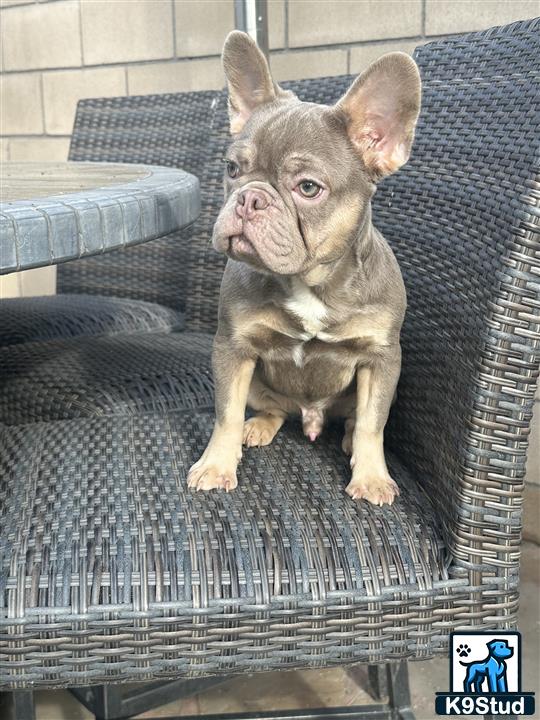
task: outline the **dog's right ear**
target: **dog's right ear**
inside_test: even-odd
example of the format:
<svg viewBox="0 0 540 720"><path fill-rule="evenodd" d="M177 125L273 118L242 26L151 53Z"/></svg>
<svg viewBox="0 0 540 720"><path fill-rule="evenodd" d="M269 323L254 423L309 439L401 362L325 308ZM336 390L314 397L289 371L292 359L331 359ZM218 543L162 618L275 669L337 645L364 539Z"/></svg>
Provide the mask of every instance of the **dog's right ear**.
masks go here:
<svg viewBox="0 0 540 720"><path fill-rule="evenodd" d="M222 62L227 81L229 96L229 107L230 129L231 133L235 134L241 131L249 117L257 107L275 100L278 96L287 95L273 82L266 58L251 37L242 31L233 31L226 38L222 54Z"/></svg>

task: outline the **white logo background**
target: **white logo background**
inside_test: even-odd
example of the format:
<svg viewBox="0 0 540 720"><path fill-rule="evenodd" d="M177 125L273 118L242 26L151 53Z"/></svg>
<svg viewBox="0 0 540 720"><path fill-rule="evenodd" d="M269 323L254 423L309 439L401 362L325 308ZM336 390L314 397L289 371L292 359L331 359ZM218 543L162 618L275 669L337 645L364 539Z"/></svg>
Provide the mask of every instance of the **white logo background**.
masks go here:
<svg viewBox="0 0 540 720"><path fill-rule="evenodd" d="M487 659L489 655L487 644L492 640L500 639L506 641L509 647L512 647L514 651L512 657L506 659L508 692L518 692L519 648L519 642L520 638L518 634L500 632L500 633L463 634L455 633L452 638L451 656L452 670L452 692L464 692L463 683L467 669L460 662L470 663ZM458 649L461 645L463 651L466 645L471 652L460 657ZM486 680L481 687L484 694L489 692Z"/></svg>

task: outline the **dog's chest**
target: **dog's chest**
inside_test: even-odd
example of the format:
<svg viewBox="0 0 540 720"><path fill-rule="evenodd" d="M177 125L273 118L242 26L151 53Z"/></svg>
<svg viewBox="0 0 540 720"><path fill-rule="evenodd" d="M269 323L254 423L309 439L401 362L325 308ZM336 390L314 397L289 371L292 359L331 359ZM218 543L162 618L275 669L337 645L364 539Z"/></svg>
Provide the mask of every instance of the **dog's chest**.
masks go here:
<svg viewBox="0 0 540 720"><path fill-rule="evenodd" d="M297 279L292 279L292 291L283 306L291 321L291 334L282 346L278 343L273 359L294 364L296 371L306 372L308 368L313 369L313 362L317 363L319 374L336 372L339 367L346 368L346 374L349 378L351 363L348 348L342 346L339 338L332 332L336 325L329 308L309 287ZM309 373L304 376L304 379L308 379Z"/></svg>
<svg viewBox="0 0 540 720"><path fill-rule="evenodd" d="M359 335L355 333L356 327L350 332L355 316L344 308L341 314L328 305L300 280L293 278L288 293L277 306L267 308L266 315L250 316L247 337L265 369L267 376L275 380L275 387L290 383L298 386L327 388L327 396L339 391L351 382L356 366L369 351L372 338L362 337L368 328L363 322L359 327Z"/></svg>
<svg viewBox="0 0 540 720"><path fill-rule="evenodd" d="M289 298L284 303L285 310L293 315L295 319L301 323L304 332L300 337L301 340L306 341L317 337L324 339L321 335L325 335L324 331L328 325L328 308L314 293L309 287L294 278L292 285L292 292Z"/></svg>
<svg viewBox="0 0 540 720"><path fill-rule="evenodd" d="M313 402L334 397L352 385L357 365L365 353L361 339L348 337L340 326L340 318L336 318L336 312L329 307L303 283L293 280L290 293L281 303L275 314L267 318L268 333L257 332L252 336L254 346L257 350L265 383L276 391L303 402Z"/></svg>

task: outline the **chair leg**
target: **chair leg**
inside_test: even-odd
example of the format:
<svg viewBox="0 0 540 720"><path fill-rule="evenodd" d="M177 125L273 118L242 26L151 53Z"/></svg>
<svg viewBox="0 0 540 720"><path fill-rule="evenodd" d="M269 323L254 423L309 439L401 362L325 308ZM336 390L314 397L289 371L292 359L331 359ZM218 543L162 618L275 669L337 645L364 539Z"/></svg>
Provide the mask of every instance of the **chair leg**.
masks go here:
<svg viewBox="0 0 540 720"><path fill-rule="evenodd" d="M388 706L394 720L416 720L411 705L408 670L408 663L403 661L381 665L352 665L347 672L361 688L366 690L372 699L380 702L383 697L388 697Z"/></svg>
<svg viewBox="0 0 540 720"><path fill-rule="evenodd" d="M16 690L12 692L12 714L13 720L35 720L34 692L26 690Z"/></svg>
<svg viewBox="0 0 540 720"><path fill-rule="evenodd" d="M384 669L378 665L368 665L368 684L367 691L373 700L380 701L383 696L384 692L381 686L381 671Z"/></svg>
<svg viewBox="0 0 540 720"><path fill-rule="evenodd" d="M324 708L304 710L284 710L257 712L252 715L243 715L246 720L415 720L411 705L408 677L408 666L406 661L396 663L389 663L385 666L362 667L363 673L359 672L360 666L352 667L352 676L360 684L365 686L371 668L372 690L388 696L388 703L351 707ZM96 720L118 720L131 717L140 713L168 702L177 697L186 697L194 693L202 692L216 684L226 681L226 678L216 678L210 677L190 680L153 683L138 689L121 692L121 686L74 688L70 691L96 716ZM205 716L182 716L187 720L233 720L237 716L218 714ZM180 716L168 716L163 720L180 720Z"/></svg>
<svg viewBox="0 0 540 720"><path fill-rule="evenodd" d="M70 692L89 710L94 714L97 720L119 720L143 713L182 698L187 698L228 681L228 677L204 677L196 679L185 679L173 681L162 681L141 684L134 689L127 690L121 685L97 686L90 686L70 688Z"/></svg>
<svg viewBox="0 0 540 720"><path fill-rule="evenodd" d="M386 697L385 669L385 665L374 665L356 664L346 668L346 673L355 683L359 688L366 691L372 700L380 702L383 697Z"/></svg>
<svg viewBox="0 0 540 720"><path fill-rule="evenodd" d="M398 720L415 720L411 704L408 669L408 662L403 660L397 663L388 663L386 667L387 673L388 702Z"/></svg>
<svg viewBox="0 0 540 720"><path fill-rule="evenodd" d="M88 709L94 714L97 720L116 720L128 716L128 713L123 711L121 686L111 685L109 686L92 686L86 687L70 688L70 692Z"/></svg>

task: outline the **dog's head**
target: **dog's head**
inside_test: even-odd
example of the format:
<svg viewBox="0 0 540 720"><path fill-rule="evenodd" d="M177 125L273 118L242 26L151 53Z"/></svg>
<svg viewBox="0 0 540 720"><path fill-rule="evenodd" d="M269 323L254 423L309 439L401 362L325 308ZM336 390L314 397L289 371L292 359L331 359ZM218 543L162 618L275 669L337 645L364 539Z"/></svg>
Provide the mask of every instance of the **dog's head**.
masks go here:
<svg viewBox="0 0 540 720"><path fill-rule="evenodd" d="M302 102L292 93L281 89L272 79L265 57L247 34L236 31L227 36L223 51L223 64L228 83L230 126L233 139L225 158L225 202L214 227L213 242L215 248L264 272L292 275L306 273L318 265L330 263L342 256L358 233L378 180L400 168L408 159L420 106L420 77L414 60L402 53L391 53L380 58L355 80L345 95L333 107Z"/></svg>
<svg viewBox="0 0 540 720"><path fill-rule="evenodd" d="M507 640L496 640L489 641L488 647L492 656L497 659L505 659L513 656L513 648L509 646Z"/></svg>

